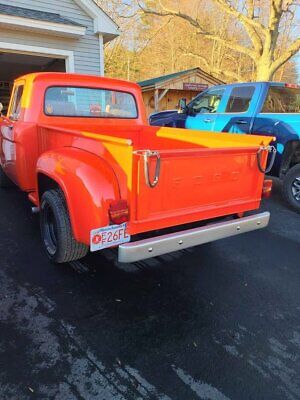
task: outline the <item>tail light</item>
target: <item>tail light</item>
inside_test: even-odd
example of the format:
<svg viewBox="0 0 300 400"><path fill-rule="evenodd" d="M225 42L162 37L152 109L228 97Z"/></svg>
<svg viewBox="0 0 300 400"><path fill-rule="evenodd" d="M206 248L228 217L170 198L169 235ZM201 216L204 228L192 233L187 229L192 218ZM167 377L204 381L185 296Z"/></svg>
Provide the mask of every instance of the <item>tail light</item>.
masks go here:
<svg viewBox="0 0 300 400"><path fill-rule="evenodd" d="M267 179L265 180L264 181L262 195L263 198L269 198L271 196L272 188L273 181L271 179Z"/></svg>
<svg viewBox="0 0 300 400"><path fill-rule="evenodd" d="M110 221L114 224L119 225L129 220L129 212L128 205L126 200L117 200L110 203L109 212L108 210Z"/></svg>
<svg viewBox="0 0 300 400"><path fill-rule="evenodd" d="M300 85L296 84L294 84L286 83L285 86L287 88L294 88L299 89L300 87Z"/></svg>

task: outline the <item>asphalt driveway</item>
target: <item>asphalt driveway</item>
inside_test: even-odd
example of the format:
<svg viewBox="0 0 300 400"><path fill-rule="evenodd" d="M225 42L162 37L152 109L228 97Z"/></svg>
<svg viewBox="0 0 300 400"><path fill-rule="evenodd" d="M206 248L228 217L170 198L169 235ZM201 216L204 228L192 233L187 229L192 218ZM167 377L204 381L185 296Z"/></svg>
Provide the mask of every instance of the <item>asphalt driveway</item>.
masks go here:
<svg viewBox="0 0 300 400"><path fill-rule="evenodd" d="M281 199L277 182L273 199L264 202L264 208L272 211L272 221L267 229L136 264L125 267L117 264L114 252L89 256L82 262L59 266L51 264L46 258L41 247L37 216L30 213L30 205L25 196L15 189L0 192L0 400L53 399L69 400L76 399L118 400L131 399L189 400L196 399L219 400L300 399L300 215L286 208Z"/></svg>

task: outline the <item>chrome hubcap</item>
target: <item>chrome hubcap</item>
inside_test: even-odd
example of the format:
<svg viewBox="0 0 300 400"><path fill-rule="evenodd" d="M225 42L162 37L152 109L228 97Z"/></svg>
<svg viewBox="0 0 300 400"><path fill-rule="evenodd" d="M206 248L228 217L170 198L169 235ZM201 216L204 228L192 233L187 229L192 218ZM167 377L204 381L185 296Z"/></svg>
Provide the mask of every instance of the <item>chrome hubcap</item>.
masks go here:
<svg viewBox="0 0 300 400"><path fill-rule="evenodd" d="M293 181L292 186L292 193L294 197L297 201L300 201L300 177L298 177Z"/></svg>

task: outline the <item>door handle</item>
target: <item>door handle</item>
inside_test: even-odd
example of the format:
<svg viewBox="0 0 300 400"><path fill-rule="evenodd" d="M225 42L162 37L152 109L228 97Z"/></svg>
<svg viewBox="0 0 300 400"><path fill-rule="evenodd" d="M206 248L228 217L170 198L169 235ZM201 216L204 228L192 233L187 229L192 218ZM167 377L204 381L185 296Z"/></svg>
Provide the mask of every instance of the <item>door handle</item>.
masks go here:
<svg viewBox="0 0 300 400"><path fill-rule="evenodd" d="M208 123L213 122L213 119L207 119L209 118L203 120L205 121L203 122Z"/></svg>
<svg viewBox="0 0 300 400"><path fill-rule="evenodd" d="M237 120L236 123L242 125L248 124L249 123L245 120Z"/></svg>

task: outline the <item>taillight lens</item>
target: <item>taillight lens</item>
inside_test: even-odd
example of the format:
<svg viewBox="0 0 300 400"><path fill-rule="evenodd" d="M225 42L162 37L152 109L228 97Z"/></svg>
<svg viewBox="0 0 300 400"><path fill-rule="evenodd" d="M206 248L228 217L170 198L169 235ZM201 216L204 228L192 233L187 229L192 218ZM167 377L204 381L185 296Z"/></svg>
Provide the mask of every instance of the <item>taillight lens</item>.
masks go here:
<svg viewBox="0 0 300 400"><path fill-rule="evenodd" d="M269 198L271 196L272 188L273 181L271 179L267 179L265 180L264 181L262 195L263 198Z"/></svg>
<svg viewBox="0 0 300 400"><path fill-rule="evenodd" d="M110 221L114 224L119 225L129 220L129 212L128 205L126 200L117 200L110 203L109 212L108 210L109 214Z"/></svg>
<svg viewBox="0 0 300 400"><path fill-rule="evenodd" d="M299 89L300 87L300 85L296 84L292 84L286 83L285 86L287 88L295 88Z"/></svg>

